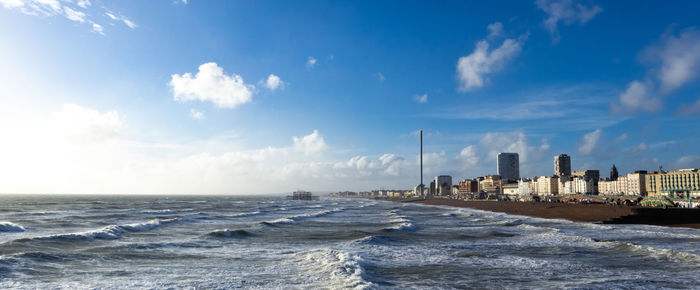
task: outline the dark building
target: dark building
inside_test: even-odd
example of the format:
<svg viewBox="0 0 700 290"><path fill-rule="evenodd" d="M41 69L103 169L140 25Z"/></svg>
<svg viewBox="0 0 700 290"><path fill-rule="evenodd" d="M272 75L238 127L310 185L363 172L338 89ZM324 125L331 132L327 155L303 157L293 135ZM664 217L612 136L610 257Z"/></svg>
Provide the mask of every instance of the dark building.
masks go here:
<svg viewBox="0 0 700 290"><path fill-rule="evenodd" d="M571 175L571 159L569 155L565 154L560 154L554 157L554 164L555 170L554 174L558 176L566 176Z"/></svg>
<svg viewBox="0 0 700 290"><path fill-rule="evenodd" d="M613 165L610 172L610 180L614 181L618 179L618 171L615 165L613 163Z"/></svg>

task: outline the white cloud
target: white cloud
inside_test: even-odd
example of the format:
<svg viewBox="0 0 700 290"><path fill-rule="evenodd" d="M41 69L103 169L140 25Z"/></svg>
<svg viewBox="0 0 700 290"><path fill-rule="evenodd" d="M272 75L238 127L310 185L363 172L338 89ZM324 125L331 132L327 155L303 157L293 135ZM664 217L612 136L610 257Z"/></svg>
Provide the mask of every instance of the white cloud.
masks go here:
<svg viewBox="0 0 700 290"><path fill-rule="evenodd" d="M463 165L464 168L473 167L477 165L479 161L479 157L478 156L474 145L469 145L461 150L460 153L457 158L461 161L462 161Z"/></svg>
<svg viewBox="0 0 700 290"><path fill-rule="evenodd" d="M223 69L213 62L200 65L197 74L193 77L191 73L186 73L182 75L174 74L171 77L170 85L173 91L173 96L175 101L184 102L194 100L205 101L209 101L221 108L235 108L236 106L250 102L253 94L254 86L249 84L244 83L242 77L234 74L230 76L224 74Z"/></svg>
<svg viewBox="0 0 700 290"><path fill-rule="evenodd" d="M602 132L600 128L594 131L586 134L582 137L582 140L578 147L578 152L582 155L586 156L591 154L595 150L597 146Z"/></svg>
<svg viewBox="0 0 700 290"><path fill-rule="evenodd" d="M70 20L82 23L86 22L85 21L85 13L77 11L74 10L68 7L63 7L66 17Z"/></svg>
<svg viewBox="0 0 700 290"><path fill-rule="evenodd" d="M59 131L65 136L75 141L96 142L119 137L123 126L123 118L119 115L117 111L113 111L102 113L96 110L73 104L64 104L61 111L52 115L50 121L50 125L55 131Z"/></svg>
<svg viewBox="0 0 700 290"><path fill-rule="evenodd" d="M7 9L16 9L25 14L35 16L61 16L71 21L88 24L93 31L104 35L102 28L102 26L91 20L87 10L84 10L91 6L91 2L88 0L78 0L77 2L69 1L47 0L0 0L0 4ZM131 25L135 25L133 22L129 21Z"/></svg>
<svg viewBox="0 0 700 290"><path fill-rule="evenodd" d="M633 146L629 148L627 148L627 151L632 154L637 155L641 154L647 151L649 147L643 142L641 142L641 143L635 146Z"/></svg>
<svg viewBox="0 0 700 290"><path fill-rule="evenodd" d="M427 94L424 94L420 95L414 95L413 97L414 101L418 102L419 103L427 103L428 101L428 96Z"/></svg>
<svg viewBox="0 0 700 290"><path fill-rule="evenodd" d="M184 4L188 4L188 0L182 0L180 1Z"/></svg>
<svg viewBox="0 0 700 290"><path fill-rule="evenodd" d="M488 38L495 38L499 37L503 35L503 26L501 22L494 22L496 23L489 24L487 27L488 34Z"/></svg>
<svg viewBox="0 0 700 290"><path fill-rule="evenodd" d="M667 95L696 79L700 68L700 32L693 27L682 31L678 36L666 33L658 43L643 50L642 57L649 65L647 82L632 81L624 92L619 95L619 102L611 104L612 111L618 113L633 113L638 111L653 112L658 112L662 108L661 96ZM682 108L676 112L681 115L688 109Z"/></svg>
<svg viewBox="0 0 700 290"><path fill-rule="evenodd" d="M313 56L309 56L306 63L306 67L309 68L313 68L317 62L317 61Z"/></svg>
<svg viewBox="0 0 700 290"><path fill-rule="evenodd" d="M280 77L273 74L270 74L265 82L265 87L272 91L274 91L278 89L283 89L284 87L284 83L280 78Z"/></svg>
<svg viewBox="0 0 700 290"><path fill-rule="evenodd" d="M86 8L90 6L91 5L91 1L89 0L78 0L76 4L81 7L85 9Z"/></svg>
<svg viewBox="0 0 700 290"><path fill-rule="evenodd" d="M486 160L492 161L496 160L498 152L511 152L518 153L520 161L523 162L528 161L528 143L526 135L522 132L516 131L514 132L490 132L484 135L479 144L482 149L487 152Z"/></svg>
<svg viewBox="0 0 700 290"><path fill-rule="evenodd" d="M657 76L661 83L661 88L662 92L667 93L674 91L697 77L700 66L700 31L692 28L682 31L678 36L669 34L662 37L662 41L658 44L650 47L644 53L650 61L659 65L657 69Z"/></svg>
<svg viewBox="0 0 700 290"><path fill-rule="evenodd" d="M104 35L103 31L103 27L101 25L94 23L92 24L93 28L92 26L92 31L96 32L100 34Z"/></svg>
<svg viewBox="0 0 700 290"><path fill-rule="evenodd" d="M626 133L622 133L621 135L616 138L616 142L618 143L623 142L628 139L628 134Z"/></svg>
<svg viewBox="0 0 700 290"><path fill-rule="evenodd" d="M700 99L698 99L695 103L691 104L685 104L680 106L676 112L676 115L682 116L695 115L700 115Z"/></svg>
<svg viewBox="0 0 700 290"><path fill-rule="evenodd" d="M642 83L638 81L632 81L628 86L626 90L619 95L619 101L612 104L613 111L619 113L633 113L639 111L654 112L661 109L661 103L659 99L653 96L653 89L647 84Z"/></svg>
<svg viewBox="0 0 700 290"><path fill-rule="evenodd" d="M490 50L490 45L488 40L482 40L477 43L474 51L470 54L459 58L457 66L457 74L460 82L459 91L467 91L475 88L482 87L487 79L486 75L499 71L512 59L516 57L521 51L523 45L528 35L523 35L516 39L512 38L508 38L503 41L500 46L494 49ZM490 38L496 32L501 33L502 29L502 25L491 24L488 28Z"/></svg>
<svg viewBox="0 0 700 290"><path fill-rule="evenodd" d="M577 22L583 24L591 20L599 13L603 11L601 7L594 5L590 7L585 6L572 0L537 0L536 5L547 14L547 18L544 20L543 25L549 32L553 42L558 42L560 37L558 28L559 22L569 25Z"/></svg>
<svg viewBox="0 0 700 290"><path fill-rule="evenodd" d="M677 169L685 169L696 168L700 168L700 156L690 155L688 156L684 156L680 158L674 163L674 167Z"/></svg>
<svg viewBox="0 0 700 290"><path fill-rule="evenodd" d="M124 23L127 26L132 29L135 29L137 26L134 22L124 16L120 15L117 15L111 12L106 12L105 15L109 17L111 19L116 21L120 21Z"/></svg>
<svg viewBox="0 0 700 290"><path fill-rule="evenodd" d="M192 118L200 120L204 118L204 113L200 111L196 110L192 108L191 110L190 108L190 114Z"/></svg>
<svg viewBox="0 0 700 290"><path fill-rule="evenodd" d="M379 71L376 75L378 80L382 82L386 80L386 77L380 72Z"/></svg>
<svg viewBox="0 0 700 290"><path fill-rule="evenodd" d="M6 8L10 9L22 7L24 6L24 4L23 0L0 0L0 4L1 4Z"/></svg>
<svg viewBox="0 0 700 290"><path fill-rule="evenodd" d="M293 137L294 149L307 155L311 155L318 154L324 151L327 147L323 137L319 134L317 130L314 130L312 133L303 137Z"/></svg>

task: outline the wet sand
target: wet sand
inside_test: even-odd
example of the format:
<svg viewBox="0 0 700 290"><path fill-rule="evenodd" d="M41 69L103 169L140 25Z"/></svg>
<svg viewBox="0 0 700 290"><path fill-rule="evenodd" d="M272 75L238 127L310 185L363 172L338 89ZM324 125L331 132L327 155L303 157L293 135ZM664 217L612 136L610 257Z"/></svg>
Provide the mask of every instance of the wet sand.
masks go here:
<svg viewBox="0 0 700 290"><path fill-rule="evenodd" d="M470 208L489 211L543 218L564 219L579 222L586 222L620 224L645 224L678 227L687 227L700 229L700 209L667 208L669 209L628 206L620 206L601 204L550 203L546 202L522 202L500 201L468 201L445 199L428 199L416 201L406 201L432 205L441 205Z"/></svg>

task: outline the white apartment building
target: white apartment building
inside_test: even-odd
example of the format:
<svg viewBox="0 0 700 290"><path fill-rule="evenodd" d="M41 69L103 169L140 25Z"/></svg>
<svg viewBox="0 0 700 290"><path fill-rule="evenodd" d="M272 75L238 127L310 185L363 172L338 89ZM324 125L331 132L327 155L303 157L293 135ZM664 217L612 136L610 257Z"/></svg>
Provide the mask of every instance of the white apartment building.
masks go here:
<svg viewBox="0 0 700 290"><path fill-rule="evenodd" d="M542 176L537 178L536 183L536 189L535 194L542 196L557 195L559 192L559 177L555 176Z"/></svg>

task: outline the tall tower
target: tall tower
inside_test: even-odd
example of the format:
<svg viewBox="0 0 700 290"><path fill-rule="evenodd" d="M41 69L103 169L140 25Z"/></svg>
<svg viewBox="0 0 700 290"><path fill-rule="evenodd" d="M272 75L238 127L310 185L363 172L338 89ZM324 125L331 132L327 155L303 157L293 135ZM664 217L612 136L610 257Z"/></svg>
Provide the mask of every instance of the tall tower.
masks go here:
<svg viewBox="0 0 700 290"><path fill-rule="evenodd" d="M519 157L518 153L499 153L497 160L497 167L498 175L503 179L509 180L514 180L519 179Z"/></svg>
<svg viewBox="0 0 700 290"><path fill-rule="evenodd" d="M614 181L618 179L618 171L615 165L613 163L613 165L610 172L610 180L612 180Z"/></svg>
<svg viewBox="0 0 700 290"><path fill-rule="evenodd" d="M422 130L420 130L420 182L418 186L416 187L415 194L419 195L423 195L424 193L425 186L423 183L423 137Z"/></svg>
<svg viewBox="0 0 700 290"><path fill-rule="evenodd" d="M571 175L571 160L569 155L565 154L560 154L554 157L554 174L558 176L567 176Z"/></svg>

